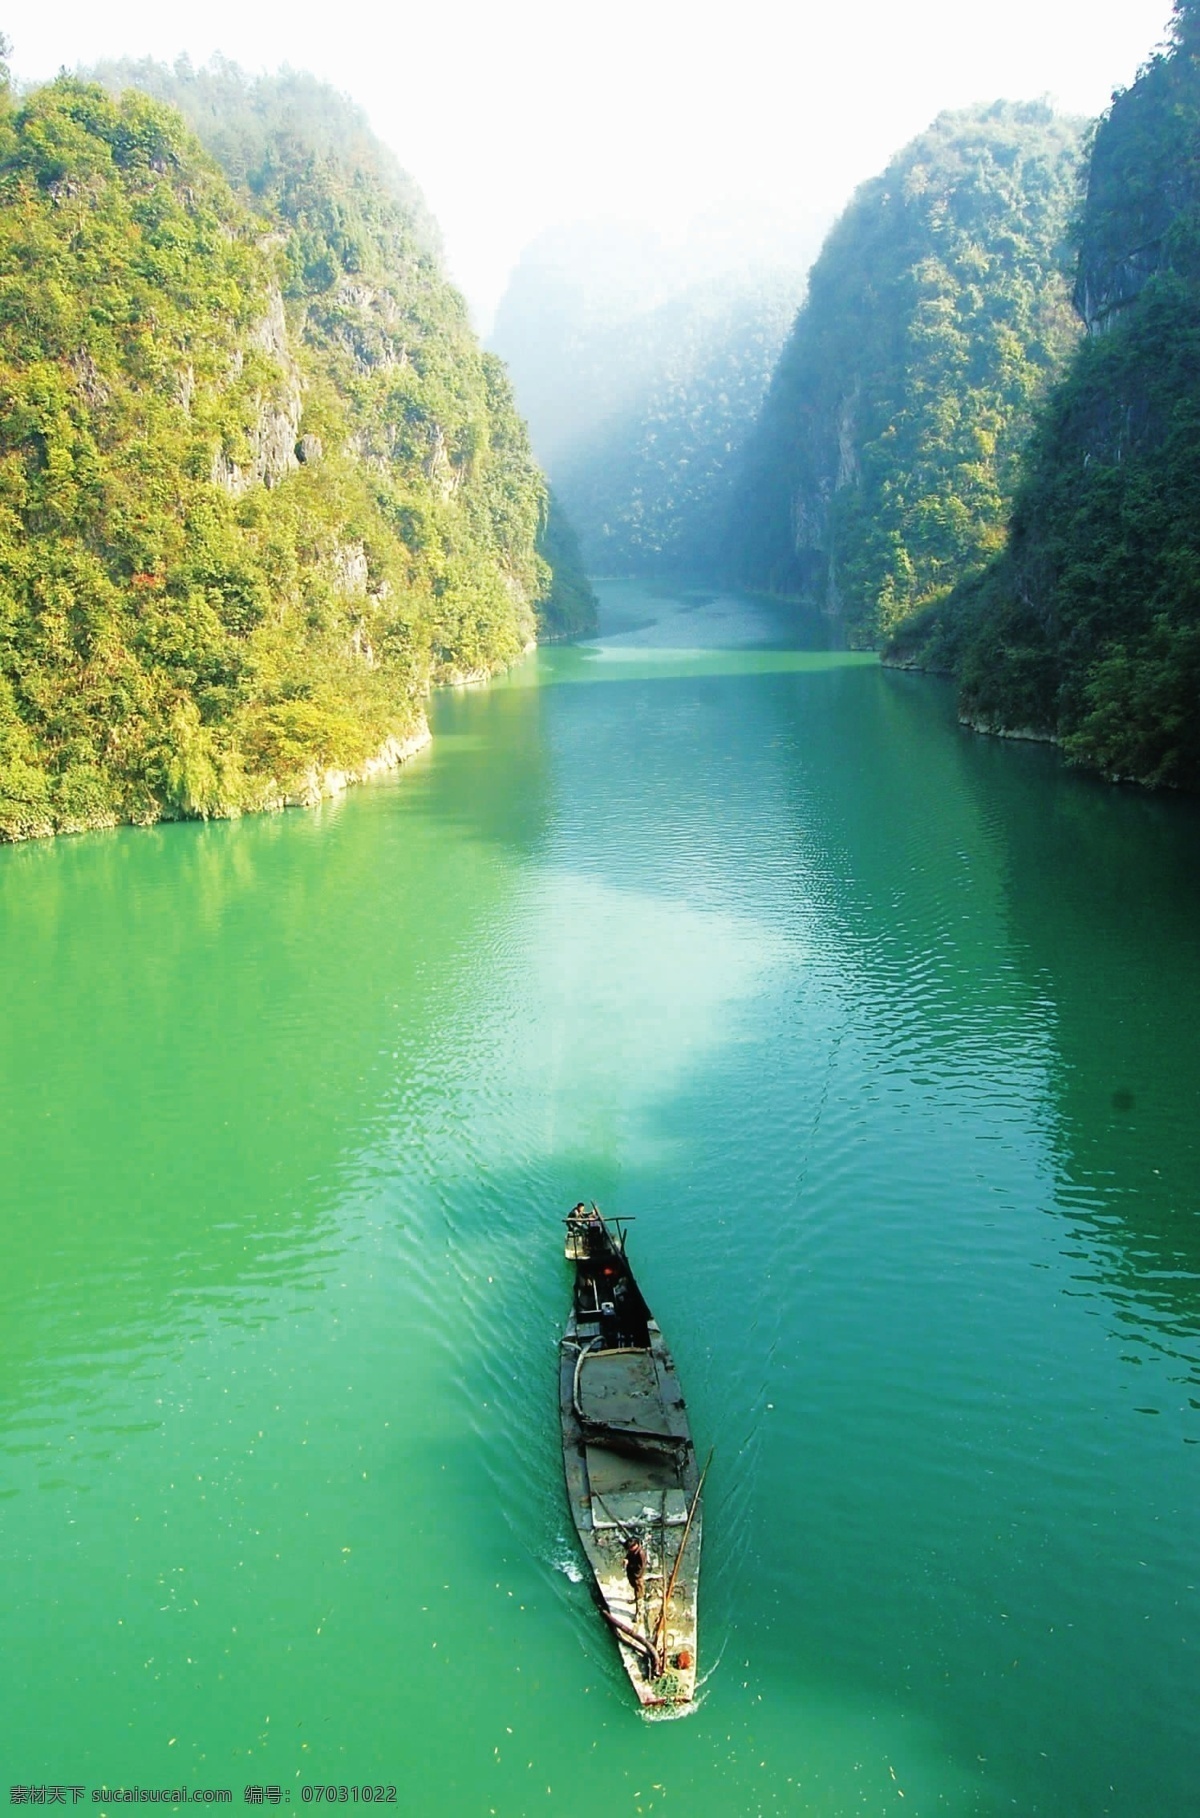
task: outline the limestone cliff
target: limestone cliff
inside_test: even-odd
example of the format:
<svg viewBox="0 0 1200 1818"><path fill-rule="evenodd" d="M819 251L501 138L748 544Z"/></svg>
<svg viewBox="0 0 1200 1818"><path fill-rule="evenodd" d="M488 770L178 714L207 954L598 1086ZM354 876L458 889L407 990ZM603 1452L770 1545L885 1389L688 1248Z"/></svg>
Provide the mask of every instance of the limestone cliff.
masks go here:
<svg viewBox="0 0 1200 1818"><path fill-rule="evenodd" d="M1124 91L1098 126L1089 160L1074 293L1075 305L1091 334L1102 334L1135 301L1155 274L1188 259L1180 227L1195 217L1200 200L1200 176L1195 147L1195 108L1188 10L1179 9L1179 45L1174 55L1154 58L1131 89Z"/></svg>
<svg viewBox="0 0 1200 1818"><path fill-rule="evenodd" d="M463 303L442 275L425 216L351 107L304 77L248 80L221 64L209 71L107 70L112 90L66 77L20 101L0 100L0 401L0 839L185 814L228 814L305 798L401 756L424 731L423 699L433 681L459 672L490 672L528 647L548 572L536 546L548 501L501 367L476 344ZM128 87L130 77L188 103L226 159L231 185L170 107Z"/></svg>
<svg viewBox="0 0 1200 1818"><path fill-rule="evenodd" d="M896 659L949 668L958 676L963 717L991 731L1025 730L1060 741L1071 758L1116 779L1200 789L1200 249L1200 24L1193 0L1180 0L1169 47L1154 58L1098 126L1089 170L1074 295L1089 331L1066 376L1049 398L1028 447L1005 548L987 570L902 629L893 651Z"/></svg>
<svg viewBox="0 0 1200 1818"><path fill-rule="evenodd" d="M818 603L856 643L872 644L917 606L987 559L1001 540L1019 452L1037 402L1077 335L1060 261L1078 154L1079 128L1042 106L1001 104L942 116L859 192L825 243L748 447L730 525L727 561L741 582Z"/></svg>

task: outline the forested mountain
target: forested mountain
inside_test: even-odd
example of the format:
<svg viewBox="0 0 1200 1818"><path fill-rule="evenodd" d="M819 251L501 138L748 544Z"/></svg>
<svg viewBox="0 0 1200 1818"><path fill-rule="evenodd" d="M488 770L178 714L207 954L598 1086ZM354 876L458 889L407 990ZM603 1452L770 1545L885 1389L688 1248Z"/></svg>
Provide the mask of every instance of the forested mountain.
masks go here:
<svg viewBox="0 0 1200 1818"><path fill-rule="evenodd" d="M1033 409L1061 369L1078 333L1064 273L1066 224L1076 193L1080 130L1042 105L1002 103L941 116L857 194L833 230L811 272L808 291L746 452L730 526L727 563L742 583L818 602L857 644L872 644L965 573L980 569L1000 546Z"/></svg>
<svg viewBox="0 0 1200 1818"><path fill-rule="evenodd" d="M732 475L796 308L817 234L811 224L739 212L702 218L671 244L649 230L591 223L546 233L526 251L501 304L492 340L509 364L519 402L529 421L533 442L580 537L588 568L607 574L712 577L721 554L719 531L726 513Z"/></svg>
<svg viewBox="0 0 1200 1818"><path fill-rule="evenodd" d="M660 237L650 230L613 222L587 222L546 230L524 249L499 305L489 344L507 363L537 458L552 478L560 462L644 384L643 355L634 327L639 317L659 306L678 284Z"/></svg>
<svg viewBox="0 0 1200 1818"><path fill-rule="evenodd" d="M793 319L803 284L801 272L766 271L701 284L640 319L637 325L644 377L636 393L584 443L562 458L554 470L555 483L580 534L589 567L602 574L712 579L722 566L725 528L737 465Z"/></svg>
<svg viewBox="0 0 1200 1818"><path fill-rule="evenodd" d="M901 632L893 659L951 669L959 676L963 715L986 729L1027 731L1060 739L1070 756L1113 777L1200 789L1200 9L1195 0L1177 0L1172 42L1115 101L1095 134L1081 225L1075 299L1089 333L1048 404L1026 453L1007 546L986 572Z"/></svg>
<svg viewBox="0 0 1200 1818"><path fill-rule="evenodd" d="M550 578L548 586L539 599L537 609L540 636L547 641L578 638L594 631L597 624L598 601L590 583L576 532L553 490L549 490L537 548L549 570Z"/></svg>
<svg viewBox="0 0 1200 1818"><path fill-rule="evenodd" d="M456 670L488 670L522 650L549 580L536 546L547 499L500 362L479 350L461 301L442 274L425 206L347 103L304 76L248 80L227 64L200 71L142 66L104 70L105 85L65 77L21 99L0 99L0 838L182 814L232 813L318 793L328 771L358 772L419 729L427 684ZM180 106L225 165L223 172L175 110L129 84Z"/></svg>

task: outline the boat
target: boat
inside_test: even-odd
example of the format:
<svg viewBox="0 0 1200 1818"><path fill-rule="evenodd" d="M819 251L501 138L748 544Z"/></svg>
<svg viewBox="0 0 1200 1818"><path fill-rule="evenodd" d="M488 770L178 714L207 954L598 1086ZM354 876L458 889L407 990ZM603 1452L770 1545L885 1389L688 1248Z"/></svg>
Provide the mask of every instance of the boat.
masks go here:
<svg viewBox="0 0 1200 1818"><path fill-rule="evenodd" d="M560 1403L565 1479L572 1517L593 1578L595 1594L640 1703L645 1707L682 1706L694 1700L697 1669L697 1610L702 1532L701 1492L706 1471L699 1472L684 1399L673 1358L637 1284L626 1255L627 1219L606 1219L596 1207L580 1204L566 1218L565 1256L575 1267L573 1302L560 1350Z"/></svg>

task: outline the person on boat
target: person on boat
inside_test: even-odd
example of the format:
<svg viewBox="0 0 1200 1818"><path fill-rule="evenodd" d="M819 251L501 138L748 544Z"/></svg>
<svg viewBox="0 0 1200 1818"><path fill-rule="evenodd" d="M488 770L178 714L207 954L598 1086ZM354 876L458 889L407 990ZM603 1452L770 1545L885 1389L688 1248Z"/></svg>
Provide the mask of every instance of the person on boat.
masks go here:
<svg viewBox="0 0 1200 1818"><path fill-rule="evenodd" d="M640 1600L643 1591L647 1559L645 1548L641 1540L635 1535L631 1535L625 1542L626 1574L634 1594L635 1604Z"/></svg>

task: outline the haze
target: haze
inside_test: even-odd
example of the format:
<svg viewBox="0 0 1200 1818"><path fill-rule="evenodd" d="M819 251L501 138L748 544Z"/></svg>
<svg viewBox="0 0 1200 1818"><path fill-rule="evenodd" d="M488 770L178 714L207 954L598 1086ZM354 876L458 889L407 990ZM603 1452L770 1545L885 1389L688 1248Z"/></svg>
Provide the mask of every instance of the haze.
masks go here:
<svg viewBox="0 0 1200 1818"><path fill-rule="evenodd" d="M557 222L598 215L646 221L666 231L714 204L753 201L832 217L852 191L939 111L981 100L1048 96L1067 111L1093 115L1106 105L1113 87L1128 83L1163 33L1169 0L1122 0L1121 7L1084 6L1080 0L1012 0L1004 9L964 7L959 0L865 0L851 8L750 0L727 12L704 12L680 0L615 0L601 8L527 0L501 7L470 0L456 6L380 10L353 0L334 10L309 4L252 7L216 0L189 16L137 0L113 0L103 8L67 0L10 22L15 75L24 82L108 56L207 59L217 51L255 72L285 63L310 70L351 94L422 186L443 229L449 266L485 331L519 251L536 233Z"/></svg>

